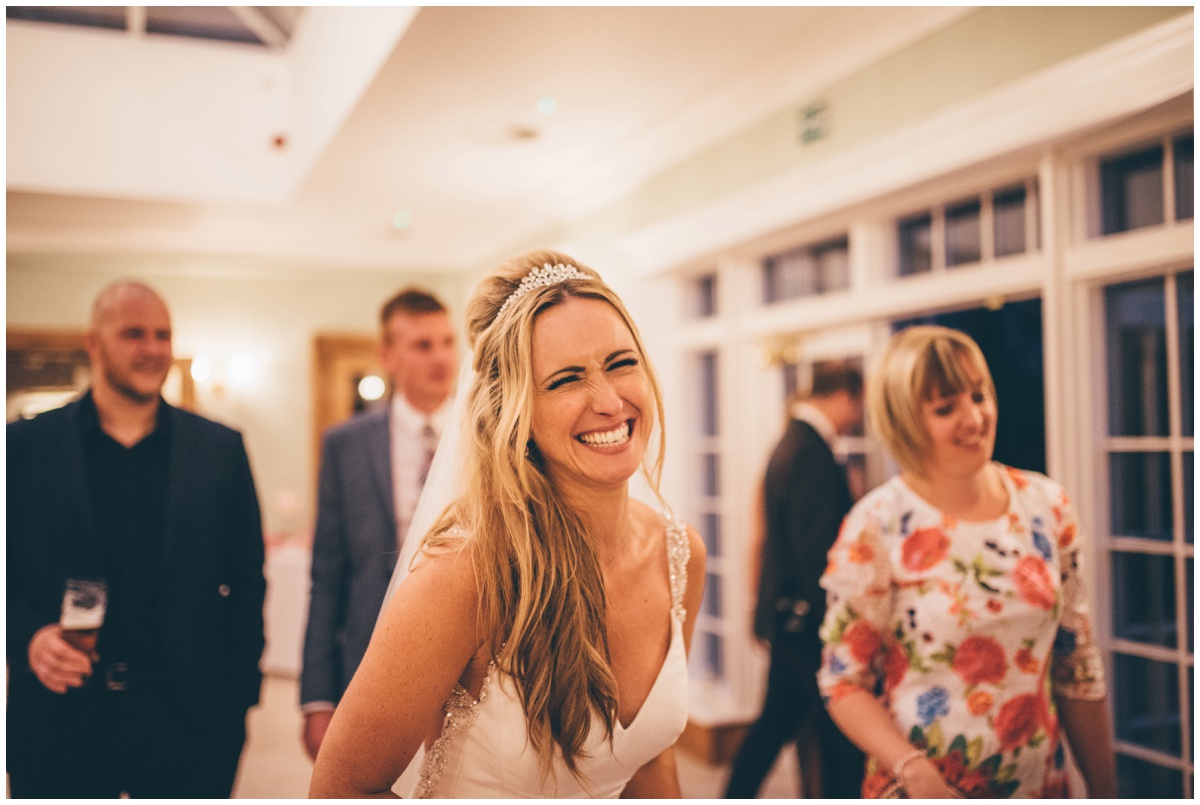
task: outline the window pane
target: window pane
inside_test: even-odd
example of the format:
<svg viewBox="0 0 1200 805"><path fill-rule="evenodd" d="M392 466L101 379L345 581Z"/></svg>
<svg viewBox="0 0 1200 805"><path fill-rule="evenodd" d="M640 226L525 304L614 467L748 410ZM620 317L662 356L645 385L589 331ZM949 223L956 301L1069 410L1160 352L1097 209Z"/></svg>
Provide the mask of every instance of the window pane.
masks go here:
<svg viewBox="0 0 1200 805"><path fill-rule="evenodd" d="M705 587L702 608L706 614L715 618L721 618L723 613L722 598L722 580L720 576L713 573L706 573Z"/></svg>
<svg viewBox="0 0 1200 805"><path fill-rule="evenodd" d="M906 276L921 273L929 273L932 269L932 217L928 212L901 220L897 224L899 247L899 275Z"/></svg>
<svg viewBox="0 0 1200 805"><path fill-rule="evenodd" d="M1168 541L1172 539L1171 483L1169 453L1110 453L1110 480L1112 520L1111 533L1115 536L1140 537Z"/></svg>
<svg viewBox="0 0 1200 805"><path fill-rule="evenodd" d="M1181 772L1127 756L1117 754L1118 795L1122 798L1144 799L1149 798L1179 798L1183 796Z"/></svg>
<svg viewBox="0 0 1200 805"><path fill-rule="evenodd" d="M1113 593L1113 626L1114 636L1171 648L1177 647L1177 639L1174 558L1169 556L1114 552L1111 554Z"/></svg>
<svg viewBox="0 0 1200 805"><path fill-rule="evenodd" d="M1024 186L1014 189L997 192L993 197L994 244L995 258L1026 252L1025 213L1026 192Z"/></svg>
<svg viewBox="0 0 1200 805"><path fill-rule="evenodd" d="M1177 756L1181 750L1181 720L1177 666L1124 654L1115 653L1116 696L1114 706L1116 738Z"/></svg>
<svg viewBox="0 0 1200 805"><path fill-rule="evenodd" d="M716 436L718 431L717 394L717 354L713 352L705 352L698 355L698 363L700 403L700 430L702 436Z"/></svg>
<svg viewBox="0 0 1200 805"><path fill-rule="evenodd" d="M6 19L12 19L102 28L116 30L125 30L127 26L127 7L6 7Z"/></svg>
<svg viewBox="0 0 1200 805"><path fill-rule="evenodd" d="M763 262L763 278L764 302L768 304L795 298L820 294L849 287L849 262L848 239L842 238L826 243L794 249L767 257Z"/></svg>
<svg viewBox="0 0 1200 805"><path fill-rule="evenodd" d="M715 454L704 454L702 458L703 476L702 480L703 488L703 495L710 497L716 497L719 493L719 456Z"/></svg>
<svg viewBox="0 0 1200 805"><path fill-rule="evenodd" d="M712 557L716 557L720 555L720 548L721 544L720 535L720 520L719 515L711 513L702 514L700 525L701 535L704 541L708 555Z"/></svg>
<svg viewBox="0 0 1200 805"><path fill-rule="evenodd" d="M1187 588L1187 602L1194 602L1194 560L1190 558L1185 561L1185 573ZM1186 608L1188 619L1187 629L1188 647L1188 651L1194 651L1194 607L1189 604Z"/></svg>
<svg viewBox="0 0 1200 805"><path fill-rule="evenodd" d="M1175 213L1175 220L1186 220L1194 217L1194 169L1193 164L1194 138L1191 134L1174 140Z"/></svg>
<svg viewBox="0 0 1200 805"><path fill-rule="evenodd" d="M1159 280L1112 286L1106 289L1109 395L1109 433L1114 436L1168 435L1164 294L1164 282Z"/></svg>
<svg viewBox="0 0 1200 805"><path fill-rule="evenodd" d="M1186 542L1193 543L1194 533L1194 453L1189 451L1182 453L1184 494L1185 538Z"/></svg>
<svg viewBox="0 0 1200 805"><path fill-rule="evenodd" d="M976 199L947 209L945 214L946 246L946 259L947 267L979 262L981 258L981 203Z"/></svg>
<svg viewBox="0 0 1200 805"><path fill-rule="evenodd" d="M1193 401L1194 366L1194 272L1176 274L1179 339L1181 390L1182 394L1182 433L1186 436L1193 436L1194 399Z"/></svg>
<svg viewBox="0 0 1200 805"><path fill-rule="evenodd" d="M692 280L691 291L690 311L693 318L707 318L716 315L716 304L717 278L715 274L708 274Z"/></svg>
<svg viewBox="0 0 1200 805"><path fill-rule="evenodd" d="M704 631L702 635L704 669L711 679L724 680L723 645L723 638L719 635Z"/></svg>
<svg viewBox="0 0 1200 805"><path fill-rule="evenodd" d="M1102 161L1100 167L1103 234L1111 234L1164 223L1163 174L1163 149L1161 145L1140 152Z"/></svg>
<svg viewBox="0 0 1200 805"><path fill-rule="evenodd" d="M849 288L850 283L849 268L849 254L848 241L840 240L814 249L814 254L817 266L819 292L824 293Z"/></svg>

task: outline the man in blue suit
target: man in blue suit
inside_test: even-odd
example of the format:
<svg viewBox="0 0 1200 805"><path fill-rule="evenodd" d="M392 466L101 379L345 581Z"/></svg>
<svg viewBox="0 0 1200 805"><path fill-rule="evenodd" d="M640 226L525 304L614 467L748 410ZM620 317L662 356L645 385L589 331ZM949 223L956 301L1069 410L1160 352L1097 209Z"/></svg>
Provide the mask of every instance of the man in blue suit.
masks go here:
<svg viewBox="0 0 1200 805"><path fill-rule="evenodd" d="M98 294L85 342L93 373L91 389L77 402L7 427L7 660L9 667L7 768L13 797L115 798L124 793L136 798L225 798L231 793L244 741L246 710L258 702L261 680L258 663L263 649L264 551L259 507L247 455L239 432L168 405L159 395L172 363L170 316L158 293L140 282L119 282ZM99 579L107 586L107 606L95 645L73 642L59 622L67 579Z"/></svg>
<svg viewBox="0 0 1200 805"><path fill-rule="evenodd" d="M383 600L446 415L457 366L456 336L444 304L425 291L410 287L390 299L381 310L381 362L394 387L389 405L364 413L328 430L324 438L319 479L317 521L314 536L310 608L304 650L300 697L304 715L303 742L310 757L315 758L336 706L363 657Z"/></svg>

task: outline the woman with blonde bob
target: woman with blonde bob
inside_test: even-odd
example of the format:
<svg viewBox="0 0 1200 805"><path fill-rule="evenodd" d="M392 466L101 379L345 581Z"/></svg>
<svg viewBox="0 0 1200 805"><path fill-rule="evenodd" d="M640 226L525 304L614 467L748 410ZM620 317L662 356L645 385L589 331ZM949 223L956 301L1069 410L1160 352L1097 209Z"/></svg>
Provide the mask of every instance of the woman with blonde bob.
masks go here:
<svg viewBox="0 0 1200 805"><path fill-rule="evenodd" d="M629 496L629 480L641 467L656 498L663 448L660 392L636 327L619 299L593 270L556 251L535 251L514 258L485 275L468 305L467 326L475 378L460 385L462 450L446 459L447 444L440 445L433 472L443 465L459 491L425 535L411 570L386 605L365 657L337 710L313 770L311 797L389 795L399 776L423 749L419 778L405 795L443 797L678 797L680 792L672 747L687 718L687 655L704 581L704 547L693 528Z"/></svg>
<svg viewBox="0 0 1200 805"><path fill-rule="evenodd" d="M1082 536L1065 490L1044 475L1002 466L992 460L997 413L994 385L981 351L967 335L944 327L917 326L894 335L866 389L869 420L902 468L900 473L861 499L847 516L822 579L829 603L821 634L825 647L819 683L833 721L869 756L863 797L1068 797L1068 779L1060 732L1065 731L1091 797L1115 797L1115 774L1101 658L1092 640L1080 560Z"/></svg>

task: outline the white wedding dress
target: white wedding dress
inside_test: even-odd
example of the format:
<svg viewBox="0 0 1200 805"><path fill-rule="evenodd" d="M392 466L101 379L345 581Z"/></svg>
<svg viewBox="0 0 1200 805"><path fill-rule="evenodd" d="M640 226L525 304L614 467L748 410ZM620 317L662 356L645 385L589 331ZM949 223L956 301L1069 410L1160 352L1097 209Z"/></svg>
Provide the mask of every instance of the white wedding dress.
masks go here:
<svg viewBox="0 0 1200 805"><path fill-rule="evenodd" d="M559 757L544 779L537 756L529 745L526 720L512 677L490 665L478 701L460 686L456 686L445 706L447 715L439 738L425 755L418 782L406 795L416 797L458 798L617 797L640 767L674 744L687 723L687 665L683 634L685 612L683 604L689 548L686 528L682 522L668 519L665 527L673 605L669 614L671 637L666 657L648 696L632 722L627 727L615 722L612 745L607 741L603 727L597 718L578 764L583 780L576 780Z"/></svg>

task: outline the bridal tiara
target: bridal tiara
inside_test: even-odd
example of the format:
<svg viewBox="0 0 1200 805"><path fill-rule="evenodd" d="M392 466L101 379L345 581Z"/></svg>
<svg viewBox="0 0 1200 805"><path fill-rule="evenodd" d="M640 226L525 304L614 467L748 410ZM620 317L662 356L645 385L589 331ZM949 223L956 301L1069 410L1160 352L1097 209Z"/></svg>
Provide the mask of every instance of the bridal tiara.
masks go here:
<svg viewBox="0 0 1200 805"><path fill-rule="evenodd" d="M508 297L500 308L496 315L497 320L508 307L518 299L535 288L554 285L570 279L589 279L587 275L574 266L559 263L553 264L546 263L541 267L534 268L521 280L518 286Z"/></svg>

